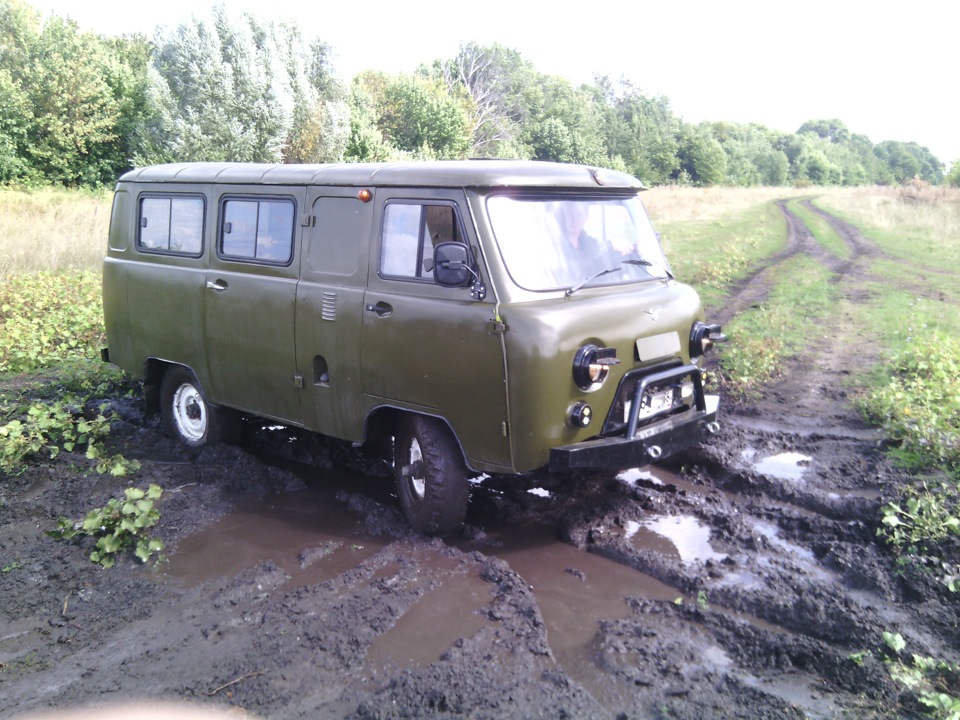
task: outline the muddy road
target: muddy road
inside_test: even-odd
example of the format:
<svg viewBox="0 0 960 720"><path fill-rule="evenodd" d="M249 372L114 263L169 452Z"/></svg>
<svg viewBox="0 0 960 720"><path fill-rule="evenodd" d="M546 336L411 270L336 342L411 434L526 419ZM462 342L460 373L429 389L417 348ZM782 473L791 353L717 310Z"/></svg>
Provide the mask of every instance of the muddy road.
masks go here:
<svg viewBox="0 0 960 720"><path fill-rule="evenodd" d="M904 478L882 455L883 437L860 421L845 392L847 375L876 361L869 338L859 337L848 310L867 297L864 285L876 247L850 227L826 215L850 248L850 259L840 260L824 252L783 204L791 234L788 247L744 281L710 317L723 322L765 298L772 268L801 252L832 270L842 299L834 319L755 401L722 400L722 431L701 451L670 465L603 474L483 479L474 486L464 536L442 542L414 535L400 516L387 468L339 444L279 428L247 427L243 444L187 452L164 437L157 423L143 417L137 398L116 398L112 449L143 462L135 484L164 487L156 533L166 542L168 562L145 566L128 557L106 571L88 562L89 544L47 538L59 515L78 518L123 490L126 481L90 473L89 461L64 453L0 484L0 718L135 700L190 703L268 718L562 717L579 718L865 718L921 716L916 696L891 680L878 652L884 630L903 634L909 652L956 662L960 653L959 612L930 579L898 574L895 560L875 538L881 503L894 498Z"/></svg>

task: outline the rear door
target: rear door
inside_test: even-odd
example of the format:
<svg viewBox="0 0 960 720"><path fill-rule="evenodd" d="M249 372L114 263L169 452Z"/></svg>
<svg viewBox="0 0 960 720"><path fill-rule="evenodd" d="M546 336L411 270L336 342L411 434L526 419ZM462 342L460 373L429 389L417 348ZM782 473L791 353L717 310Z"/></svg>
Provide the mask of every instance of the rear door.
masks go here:
<svg viewBox="0 0 960 720"><path fill-rule="evenodd" d="M479 258L477 239L468 218L464 192L456 190L379 189L376 201L374 224L377 235L372 254L363 314L362 366L364 390L376 404L401 407L447 418L472 463L510 467L507 431L507 413L502 336L491 332L494 309L493 297L472 298L470 287L446 288L435 285L430 267L434 247L441 242L462 242L471 247Z"/></svg>
<svg viewBox="0 0 960 720"><path fill-rule="evenodd" d="M301 215L306 193L302 188L252 186L231 189L220 196L216 245L206 277L206 342L212 387L207 390L215 402L294 424L301 423L294 326L296 294L300 263Z"/></svg>

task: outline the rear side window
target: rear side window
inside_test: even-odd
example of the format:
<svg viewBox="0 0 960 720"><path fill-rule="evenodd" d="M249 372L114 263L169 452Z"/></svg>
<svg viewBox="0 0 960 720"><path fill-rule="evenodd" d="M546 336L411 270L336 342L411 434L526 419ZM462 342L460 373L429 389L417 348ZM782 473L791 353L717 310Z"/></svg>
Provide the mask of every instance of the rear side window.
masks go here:
<svg viewBox="0 0 960 720"><path fill-rule="evenodd" d="M140 199L138 223L138 236L137 245L139 250L191 256L201 255L203 244L204 216L205 200L200 196L145 196Z"/></svg>
<svg viewBox="0 0 960 720"><path fill-rule="evenodd" d="M252 260L276 264L288 264L292 258L295 206L291 199L232 198L224 200L222 207L222 219L219 250L223 257L242 260Z"/></svg>
<svg viewBox="0 0 960 720"><path fill-rule="evenodd" d="M380 269L381 275L391 277L428 280L432 282L432 272L426 268L432 266L433 248L442 242L463 242L463 236L455 207L451 205L411 204L400 202L391 202L385 206Z"/></svg>

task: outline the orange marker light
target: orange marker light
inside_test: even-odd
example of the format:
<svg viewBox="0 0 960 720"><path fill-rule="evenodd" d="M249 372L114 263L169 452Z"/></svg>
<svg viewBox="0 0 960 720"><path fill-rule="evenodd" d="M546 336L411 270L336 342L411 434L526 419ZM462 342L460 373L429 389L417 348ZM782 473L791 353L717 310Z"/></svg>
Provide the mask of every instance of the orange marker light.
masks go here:
<svg viewBox="0 0 960 720"><path fill-rule="evenodd" d="M368 189L363 189L358 192L357 196L360 201L366 203L372 200L372 192Z"/></svg>

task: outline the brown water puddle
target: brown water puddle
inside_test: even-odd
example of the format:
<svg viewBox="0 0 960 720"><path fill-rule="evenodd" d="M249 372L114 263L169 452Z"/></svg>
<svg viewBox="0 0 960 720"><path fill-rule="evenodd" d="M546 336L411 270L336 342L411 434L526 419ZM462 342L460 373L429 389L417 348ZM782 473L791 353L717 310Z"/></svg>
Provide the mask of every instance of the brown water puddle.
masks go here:
<svg viewBox="0 0 960 720"><path fill-rule="evenodd" d="M284 588L323 582L355 567L381 549L387 541L364 532L364 517L335 497L336 490L350 478L338 476L335 471L324 471L333 477L323 487L272 495L242 505L197 533L182 540L171 555L164 574L187 586L194 586L211 579L230 576L265 561L272 561L291 576Z"/></svg>
<svg viewBox="0 0 960 720"><path fill-rule="evenodd" d="M292 577L281 589L324 582L346 572L381 550L390 540L369 535L364 529L364 518L335 497L338 489L358 490L357 478L346 472L324 470L324 480L308 490L272 495L238 508L196 534L184 539L172 554L164 574L189 587L214 578L229 576L265 561L273 561ZM561 542L551 529L532 521L522 525L486 527L484 540L454 542L464 552L478 551L505 561L531 586L547 630L548 641L558 661L571 676L589 686L594 675L591 645L601 621L628 617L628 596L673 602L681 594L675 589L628 567ZM367 653L370 668L392 666L401 668L435 662L460 638L467 638L491 624L488 614L494 586L482 580L474 564L454 561L431 548L417 545L409 550L419 564L420 583L433 586L386 631L373 642ZM360 477L360 491L369 479ZM314 469L303 469L303 473L316 475Z"/></svg>

